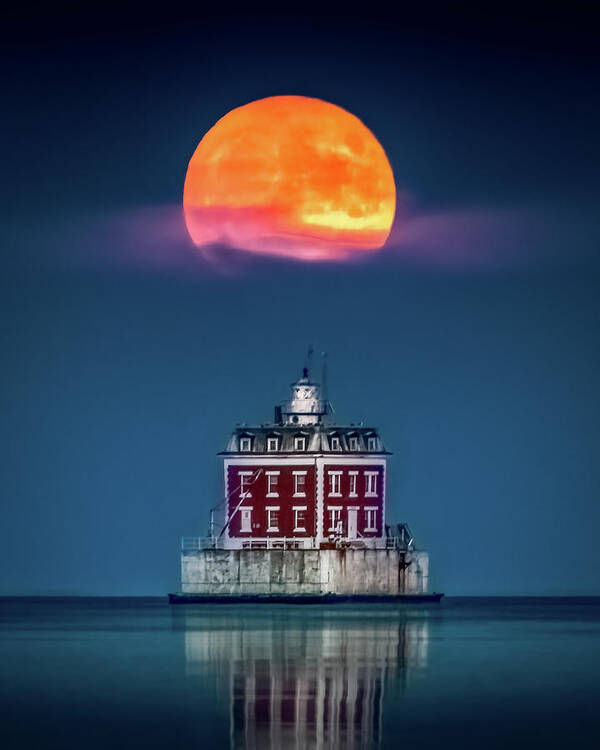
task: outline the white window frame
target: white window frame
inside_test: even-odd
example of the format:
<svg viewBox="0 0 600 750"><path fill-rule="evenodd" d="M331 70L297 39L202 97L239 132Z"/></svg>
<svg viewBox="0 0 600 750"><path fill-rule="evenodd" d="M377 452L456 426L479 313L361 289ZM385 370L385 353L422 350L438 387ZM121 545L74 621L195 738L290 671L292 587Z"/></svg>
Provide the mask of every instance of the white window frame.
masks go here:
<svg viewBox="0 0 600 750"><path fill-rule="evenodd" d="M378 441L377 437L375 436L370 436L367 438L368 450L372 452L377 451L378 447L377 441Z"/></svg>
<svg viewBox="0 0 600 750"><path fill-rule="evenodd" d="M349 471L349 497L357 497L357 481L358 471Z"/></svg>
<svg viewBox="0 0 600 750"><path fill-rule="evenodd" d="M304 524L306 524L306 517L307 505L299 505L297 506L293 506L294 518L294 527L293 532L306 532L306 525L300 526L298 522L298 513L302 511L305 515L304 520Z"/></svg>
<svg viewBox="0 0 600 750"><path fill-rule="evenodd" d="M342 506L333 506L327 505L327 511L330 517L329 520L329 525L328 532L338 532L338 527L341 522L341 516Z"/></svg>
<svg viewBox="0 0 600 750"><path fill-rule="evenodd" d="M267 437L267 452L277 452L279 449L279 437L275 436L270 436L272 437ZM273 446L274 443L274 448Z"/></svg>
<svg viewBox="0 0 600 750"><path fill-rule="evenodd" d="M278 478L281 471L266 471L265 473L267 477L267 492L266 497L270 498L279 497L279 493L277 489L278 485Z"/></svg>
<svg viewBox="0 0 600 750"><path fill-rule="evenodd" d="M377 479L379 472L377 471L365 471L365 497L377 497Z"/></svg>
<svg viewBox="0 0 600 750"><path fill-rule="evenodd" d="M299 435L294 437L294 451L307 451L307 437L304 435Z"/></svg>
<svg viewBox="0 0 600 750"><path fill-rule="evenodd" d="M377 532L377 511L379 510L378 506L364 506L365 516L365 523L364 532Z"/></svg>
<svg viewBox="0 0 600 750"><path fill-rule="evenodd" d="M245 488L248 486L246 479L253 476L254 471L239 471L238 473L240 484L240 493L239 495L240 499L245 499L253 496L250 490Z"/></svg>
<svg viewBox="0 0 600 750"><path fill-rule="evenodd" d="M328 497L342 497L341 488L341 479L342 471L328 471L329 485Z"/></svg>
<svg viewBox="0 0 600 750"><path fill-rule="evenodd" d="M348 438L349 442L349 450L352 451L358 451L359 449L359 440L357 436L352 436Z"/></svg>
<svg viewBox="0 0 600 750"><path fill-rule="evenodd" d="M336 435L330 437L330 447L332 451L341 451L341 444L340 437Z"/></svg>
<svg viewBox="0 0 600 750"><path fill-rule="evenodd" d="M293 497L306 497L306 480L307 470L297 470L292 472L294 479L294 490ZM300 490L299 487L304 487L304 490ZM300 481L299 477L303 477L302 481Z"/></svg>
<svg viewBox="0 0 600 750"><path fill-rule="evenodd" d="M241 506L239 510L240 514L240 533L252 533L252 514L253 506ZM244 515L244 511L248 511L248 527L246 528L244 524L245 517Z"/></svg>
<svg viewBox="0 0 600 750"><path fill-rule="evenodd" d="M274 532L279 532L279 526L278 524L279 518L277 515L277 525L272 525L272 513L274 512L278 514L280 510L280 506L266 506L267 516L267 532L271 533Z"/></svg>
<svg viewBox="0 0 600 750"><path fill-rule="evenodd" d="M246 436L242 436L239 440L239 448L240 452L252 452L252 437Z"/></svg>

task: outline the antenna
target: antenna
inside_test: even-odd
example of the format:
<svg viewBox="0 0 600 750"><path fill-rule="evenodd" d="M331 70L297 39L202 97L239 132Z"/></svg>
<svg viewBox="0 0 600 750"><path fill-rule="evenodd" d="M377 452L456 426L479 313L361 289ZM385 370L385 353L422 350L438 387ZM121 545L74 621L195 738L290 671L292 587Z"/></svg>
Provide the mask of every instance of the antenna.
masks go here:
<svg viewBox="0 0 600 750"><path fill-rule="evenodd" d="M309 345L307 352L306 366L307 374L308 375L310 374L310 370L312 365L313 349L312 345Z"/></svg>
<svg viewBox="0 0 600 750"><path fill-rule="evenodd" d="M321 353L322 361L322 375L321 379L322 393L322 399L325 405L325 412L329 411L328 410L328 393L327 370L327 355L326 351Z"/></svg>

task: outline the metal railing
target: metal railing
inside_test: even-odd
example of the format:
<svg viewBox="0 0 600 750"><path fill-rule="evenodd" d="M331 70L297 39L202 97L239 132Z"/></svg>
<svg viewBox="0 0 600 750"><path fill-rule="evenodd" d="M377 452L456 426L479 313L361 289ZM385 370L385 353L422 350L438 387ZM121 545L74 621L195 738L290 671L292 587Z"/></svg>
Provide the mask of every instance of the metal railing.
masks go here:
<svg viewBox="0 0 600 750"><path fill-rule="evenodd" d="M233 542L222 537L181 537L181 550L185 553L191 553L211 549L317 549L321 545L314 537L244 538L238 538ZM383 538L372 539L375 548L384 549L394 549L402 551L413 551L413 541L403 536L388 536ZM343 548L372 548L365 537L365 540L357 539L353 540L341 539L336 540L336 546Z"/></svg>

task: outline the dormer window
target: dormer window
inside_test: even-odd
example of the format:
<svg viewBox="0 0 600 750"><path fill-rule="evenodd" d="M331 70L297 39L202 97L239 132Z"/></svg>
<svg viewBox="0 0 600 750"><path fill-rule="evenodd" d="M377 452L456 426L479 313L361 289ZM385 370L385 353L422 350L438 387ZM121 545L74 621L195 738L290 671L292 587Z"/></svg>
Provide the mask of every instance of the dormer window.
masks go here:
<svg viewBox="0 0 600 750"><path fill-rule="evenodd" d="M294 436L294 451L305 451L307 448L307 439L305 435Z"/></svg>
<svg viewBox="0 0 600 750"><path fill-rule="evenodd" d="M378 447L377 442L378 444L378 441L376 436L369 436L367 440L367 443L368 451L377 451Z"/></svg>
<svg viewBox="0 0 600 750"><path fill-rule="evenodd" d="M330 437L330 449L333 451L340 451L341 449L340 439L339 436L335 435Z"/></svg>
<svg viewBox="0 0 600 750"><path fill-rule="evenodd" d="M252 452L252 436L241 436L239 439L239 448L240 452Z"/></svg>
<svg viewBox="0 0 600 750"><path fill-rule="evenodd" d="M278 436L269 436L267 439L267 452L273 452L278 451L279 447L279 440Z"/></svg>
<svg viewBox="0 0 600 750"><path fill-rule="evenodd" d="M358 451L359 449L359 441L357 436L350 436L349 439L349 450L352 451Z"/></svg>

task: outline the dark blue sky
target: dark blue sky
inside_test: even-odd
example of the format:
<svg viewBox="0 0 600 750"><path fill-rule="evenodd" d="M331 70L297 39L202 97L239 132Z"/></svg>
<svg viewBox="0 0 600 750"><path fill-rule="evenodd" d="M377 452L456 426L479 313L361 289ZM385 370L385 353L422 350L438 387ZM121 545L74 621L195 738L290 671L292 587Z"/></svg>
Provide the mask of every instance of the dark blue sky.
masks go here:
<svg viewBox="0 0 600 750"><path fill-rule="evenodd" d="M198 18L184 13L168 18L89 9L14 15L4 29L2 219L2 320L3 324L0 593L160 594L178 588L178 537L205 532L208 508L220 497L220 466L217 456L235 422L267 420L302 365L307 344L329 351L331 397L341 418L377 424L394 455L389 472L389 517L409 521L419 541L431 551L434 588L456 594L599 593L600 463L598 185L600 110L594 40L586 17L531 16L522 7L519 14L408 13L402 18L301 19L263 14ZM317 96L347 108L370 127L387 150L403 200L403 213L388 249L369 262L336 266L252 260L227 253L224 265L206 263L183 241L178 211L187 162L201 137L228 109L274 93Z"/></svg>

